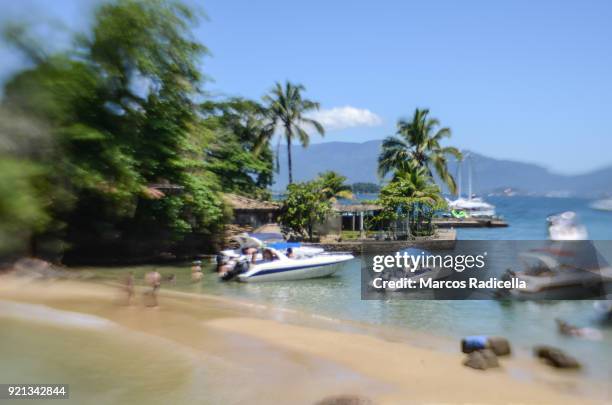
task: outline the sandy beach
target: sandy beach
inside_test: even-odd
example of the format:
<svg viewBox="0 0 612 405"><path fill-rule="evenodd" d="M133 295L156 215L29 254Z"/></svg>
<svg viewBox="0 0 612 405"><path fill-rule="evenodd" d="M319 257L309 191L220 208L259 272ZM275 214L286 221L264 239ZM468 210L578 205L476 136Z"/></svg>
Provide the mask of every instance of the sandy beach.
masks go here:
<svg viewBox="0 0 612 405"><path fill-rule="evenodd" d="M606 399L593 395L586 396L586 391L599 392L574 373L560 373L530 359L517 357L501 360L501 368L484 372L465 368L461 363L462 353L449 353L385 339L381 334L348 333L341 323L336 328L318 327L307 314L289 313L265 306L218 297L162 291L159 308L147 308L142 304L140 290L131 306L120 305L119 289L109 285L70 281L36 281L4 275L0 279L0 317L19 317L18 311L5 311L9 304L45 306L59 313L79 313L106 320L120 333L114 332L115 337L136 333L138 345L152 344L163 356L173 351L204 365L213 362L224 364L215 381L216 396L228 403L298 403L311 404L332 395L351 394L367 397L380 404L417 403L582 403L604 403ZM29 317L30 322L54 323L53 316ZM309 318L310 322L301 322L300 318Z"/></svg>

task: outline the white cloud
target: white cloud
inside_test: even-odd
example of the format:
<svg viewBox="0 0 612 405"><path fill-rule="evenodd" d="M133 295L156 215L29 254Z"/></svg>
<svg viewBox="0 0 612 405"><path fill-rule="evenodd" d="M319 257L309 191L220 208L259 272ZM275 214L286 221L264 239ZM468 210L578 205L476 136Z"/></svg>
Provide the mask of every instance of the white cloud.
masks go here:
<svg viewBox="0 0 612 405"><path fill-rule="evenodd" d="M367 109L362 109L349 106L342 107L337 107L329 109L323 109L310 114L310 117L318 121L324 126L326 130L336 130L357 127L372 127L382 124L382 118L376 114Z"/></svg>

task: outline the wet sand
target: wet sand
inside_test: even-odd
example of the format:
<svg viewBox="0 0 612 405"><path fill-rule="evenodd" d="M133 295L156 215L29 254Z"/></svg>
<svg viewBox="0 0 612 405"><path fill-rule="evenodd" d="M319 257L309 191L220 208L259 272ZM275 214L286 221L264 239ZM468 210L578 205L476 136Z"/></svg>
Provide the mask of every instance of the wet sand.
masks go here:
<svg viewBox="0 0 612 405"><path fill-rule="evenodd" d="M58 310L91 315L115 325L113 335L120 340L122 335L136 334L135 341L144 344L155 342L156 349L164 355L175 352L215 370L213 378L207 376L207 392L180 396L182 400L204 401L201 395L211 395L205 403L296 403L311 404L329 395L354 394L368 397L380 404L417 403L573 403L606 402L606 397L584 397L590 384L575 373L563 373L526 358L500 358L502 368L483 371L468 369L460 364L464 355L439 351L388 340L379 335L352 333L341 324L334 328L316 326L316 321L301 322L308 316L259 305L232 301L221 297L161 291L159 308L145 308L142 301L143 290L139 288L132 306L122 305L118 287L72 281L37 282L3 275L0 279L0 301L43 305ZM44 316L34 322L47 322ZM1 312L0 316L16 316Z"/></svg>

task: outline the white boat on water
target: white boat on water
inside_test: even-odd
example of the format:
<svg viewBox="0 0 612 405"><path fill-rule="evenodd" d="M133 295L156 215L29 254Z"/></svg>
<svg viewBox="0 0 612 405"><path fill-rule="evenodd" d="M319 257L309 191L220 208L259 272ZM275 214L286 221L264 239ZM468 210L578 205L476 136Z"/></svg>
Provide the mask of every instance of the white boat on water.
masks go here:
<svg viewBox="0 0 612 405"><path fill-rule="evenodd" d="M597 200L590 204L590 207L597 210L608 211L612 211L612 198L609 198L605 199Z"/></svg>
<svg viewBox="0 0 612 405"><path fill-rule="evenodd" d="M463 211L467 217L494 217L496 214L494 205L486 202L481 198L475 196L472 192L472 166L471 157L469 154L465 156L468 163L468 197L463 199L461 190L462 182L462 173L461 166L458 167L458 179L457 183L458 187L458 198L453 201L448 201L449 208L454 211Z"/></svg>
<svg viewBox="0 0 612 405"><path fill-rule="evenodd" d="M235 267L236 270L222 276L224 280L234 279L243 282L278 281L285 281L318 278L331 276L341 269L344 263L354 259L353 255L349 253L326 252L322 249L304 246L298 243L279 242L265 243L251 235L240 235L237 240L240 244L239 249L222 251L220 255L232 259L236 263ZM244 248L254 248L259 251L255 254L255 261L251 263L251 257L243 254ZM291 255L286 254L291 249Z"/></svg>
<svg viewBox="0 0 612 405"><path fill-rule="evenodd" d="M464 211L468 217L491 217L495 216L495 207L491 204L486 202L478 197L474 197L466 199L462 198L452 201L448 203L450 210Z"/></svg>
<svg viewBox="0 0 612 405"><path fill-rule="evenodd" d="M612 287L612 268L606 262L601 262L590 242L576 242L565 250L545 249L532 251L521 254L520 258L526 270L515 272L509 271L504 275L504 279L514 278L525 283L523 288L517 288L505 290L501 292L513 298L524 300L538 300L545 299L552 300L601 298L607 295ZM582 249L582 253L575 251Z"/></svg>
<svg viewBox="0 0 612 405"><path fill-rule="evenodd" d="M574 240L588 240L588 232L585 226L579 223L576 212L571 211L567 211L562 213L548 216L547 218L549 239L553 241Z"/></svg>

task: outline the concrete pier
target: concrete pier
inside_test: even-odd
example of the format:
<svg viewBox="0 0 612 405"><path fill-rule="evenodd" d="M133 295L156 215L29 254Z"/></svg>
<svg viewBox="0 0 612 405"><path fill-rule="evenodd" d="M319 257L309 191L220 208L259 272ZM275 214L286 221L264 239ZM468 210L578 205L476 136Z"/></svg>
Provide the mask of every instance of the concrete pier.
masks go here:
<svg viewBox="0 0 612 405"><path fill-rule="evenodd" d="M494 218L481 218L471 217L469 218L433 218L431 222L439 228L472 228L495 227L509 227L508 223L502 219Z"/></svg>

